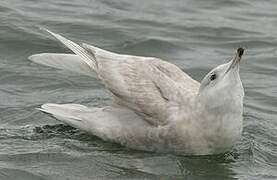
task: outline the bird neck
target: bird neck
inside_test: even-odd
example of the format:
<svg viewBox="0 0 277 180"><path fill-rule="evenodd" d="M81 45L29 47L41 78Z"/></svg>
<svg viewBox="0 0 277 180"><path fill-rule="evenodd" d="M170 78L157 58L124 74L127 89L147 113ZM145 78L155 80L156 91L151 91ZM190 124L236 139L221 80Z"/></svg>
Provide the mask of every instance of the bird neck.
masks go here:
<svg viewBox="0 0 277 180"><path fill-rule="evenodd" d="M230 104L223 104L220 106L210 106L207 102L203 102L201 98L196 98L194 108L195 108L194 115L194 123L196 123L195 127L199 130L201 130L201 132L197 134L203 143L204 142L212 148L213 153L220 153L225 151L232 147L241 135L243 118L242 117L242 106L234 105L235 102L227 102ZM231 107L239 107L237 108L229 108Z"/></svg>
<svg viewBox="0 0 277 180"><path fill-rule="evenodd" d="M194 105L194 109L195 115L197 120L201 123L205 122L206 123L214 123L214 121L218 121L220 122L228 119L232 120L232 117L241 117L243 112L243 99L241 98L232 98L218 99L211 100L210 98L206 98L198 94L195 98Z"/></svg>

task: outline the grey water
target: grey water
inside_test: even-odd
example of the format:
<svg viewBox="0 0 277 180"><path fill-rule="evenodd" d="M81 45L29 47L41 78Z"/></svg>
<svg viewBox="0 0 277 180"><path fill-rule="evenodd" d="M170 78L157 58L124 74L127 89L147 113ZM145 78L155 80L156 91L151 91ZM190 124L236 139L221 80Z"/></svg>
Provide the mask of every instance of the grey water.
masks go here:
<svg viewBox="0 0 277 180"><path fill-rule="evenodd" d="M101 179L189 179L194 180L259 179L277 179L277 22L277 2L273 0L264 1L256 0L168 0L67 0L0 0L0 180L78 180ZM242 61L240 74L245 88L244 111L244 128L242 138L230 152L221 155L209 156L187 157L130 150L119 145L107 142L61 123L35 109L44 103L78 103L90 106L102 106L111 102L109 94L96 79L35 64L26 59L32 54L46 52L70 52L38 27L46 27L77 42L84 42L119 53L158 57L175 64L198 81L212 68L230 59L239 46L247 49Z"/></svg>

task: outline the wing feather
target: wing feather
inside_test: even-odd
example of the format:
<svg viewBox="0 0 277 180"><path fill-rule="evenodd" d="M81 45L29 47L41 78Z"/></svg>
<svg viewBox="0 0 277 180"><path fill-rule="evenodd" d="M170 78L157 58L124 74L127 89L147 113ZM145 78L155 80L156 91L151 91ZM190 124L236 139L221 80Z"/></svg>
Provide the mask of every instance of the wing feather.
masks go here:
<svg viewBox="0 0 277 180"><path fill-rule="evenodd" d="M145 120L154 125L162 125L168 123L172 112L172 106L177 107L185 106L197 92L199 87L199 83L193 79L176 66L172 64L157 58L126 55L114 53L86 44L79 45L59 35L46 30L83 59L97 74L100 80L104 83L106 87L113 95L115 103L128 108L143 116Z"/></svg>

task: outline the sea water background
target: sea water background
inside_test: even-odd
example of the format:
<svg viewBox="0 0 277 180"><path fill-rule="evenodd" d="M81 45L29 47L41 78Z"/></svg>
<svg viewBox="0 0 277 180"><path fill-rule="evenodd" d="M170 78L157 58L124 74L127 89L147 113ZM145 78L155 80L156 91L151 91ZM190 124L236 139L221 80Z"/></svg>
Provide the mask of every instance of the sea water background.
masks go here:
<svg viewBox="0 0 277 180"><path fill-rule="evenodd" d="M51 179L55 180L124 179L190 179L194 180L209 179L213 180L238 179L277 179L277 64L277 1L273 0L262 1L257 0L138 0L35 0L0 0L0 180L38 180ZM194 157L186 157L129 150L119 145L103 141L98 138L64 125L35 109L45 102L62 103L79 103L91 106L102 106L111 102L109 94L97 80L69 72L41 66L28 61L27 57L35 53L48 52L70 52L39 29L42 25L77 42L87 42L105 49L121 53L159 57L180 67L199 82L210 69L230 59L238 47L245 47L246 51L241 64L241 76L245 89L243 137L230 153L216 156Z"/></svg>

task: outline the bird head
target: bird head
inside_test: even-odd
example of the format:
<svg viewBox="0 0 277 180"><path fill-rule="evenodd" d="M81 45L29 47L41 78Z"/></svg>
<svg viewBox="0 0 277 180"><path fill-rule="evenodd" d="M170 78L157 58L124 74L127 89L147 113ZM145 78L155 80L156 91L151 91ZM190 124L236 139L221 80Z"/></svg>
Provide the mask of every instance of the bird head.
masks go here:
<svg viewBox="0 0 277 180"><path fill-rule="evenodd" d="M244 90L242 84L239 73L239 69L240 63L244 50L243 48L238 48L236 53L232 60L227 63L220 65L213 69L204 77L202 81L199 89L198 96L201 97L201 103L207 108L211 110L215 110L224 109L227 111L242 111L242 106L244 94Z"/></svg>

